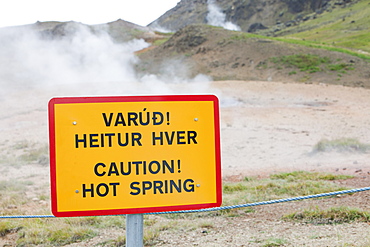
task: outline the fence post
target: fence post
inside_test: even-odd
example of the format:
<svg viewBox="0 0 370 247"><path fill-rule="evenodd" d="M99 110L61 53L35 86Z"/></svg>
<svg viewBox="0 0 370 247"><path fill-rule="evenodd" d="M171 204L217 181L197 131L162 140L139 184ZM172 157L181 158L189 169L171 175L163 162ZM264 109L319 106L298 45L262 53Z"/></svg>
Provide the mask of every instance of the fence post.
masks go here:
<svg viewBox="0 0 370 247"><path fill-rule="evenodd" d="M127 214L126 217L126 247L143 247L143 214Z"/></svg>

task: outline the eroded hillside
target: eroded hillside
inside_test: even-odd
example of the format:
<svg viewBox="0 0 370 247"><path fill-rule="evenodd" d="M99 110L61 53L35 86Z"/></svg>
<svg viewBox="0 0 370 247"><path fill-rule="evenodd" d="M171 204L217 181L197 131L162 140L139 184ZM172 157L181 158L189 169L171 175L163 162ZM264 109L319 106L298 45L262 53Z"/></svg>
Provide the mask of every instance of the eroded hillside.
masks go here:
<svg viewBox="0 0 370 247"><path fill-rule="evenodd" d="M160 76L164 74L168 62L185 64L187 68L187 75L206 74L216 80L269 80L288 82L319 83L327 83L353 86L370 87L370 76L369 65L367 61L358 57L339 52L331 51L323 49L313 48L241 32L230 31L205 25L191 25L178 31L166 42L159 46L139 54L141 62L136 68L142 73L151 73ZM180 75L184 74L184 68L180 66L177 72L173 66L174 73Z"/></svg>
<svg viewBox="0 0 370 247"><path fill-rule="evenodd" d="M150 25L151 27L160 26L166 29L175 31L192 24L207 24L207 15L211 12L209 8L211 4L217 5L222 13L226 14L226 20L235 23L240 27L241 31L248 32L254 32L260 29L266 29L277 24L282 24L285 26L291 26L302 20L308 20L310 14L320 14L326 11L330 11L338 6L343 7L348 7L355 0L236 0L232 1L222 0L182 0L172 9L168 11Z"/></svg>

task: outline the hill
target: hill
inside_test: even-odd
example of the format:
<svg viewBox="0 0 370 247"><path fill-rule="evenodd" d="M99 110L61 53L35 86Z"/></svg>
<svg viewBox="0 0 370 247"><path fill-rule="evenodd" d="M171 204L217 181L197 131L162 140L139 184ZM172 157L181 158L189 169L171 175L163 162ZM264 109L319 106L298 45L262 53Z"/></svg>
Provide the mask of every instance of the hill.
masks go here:
<svg viewBox="0 0 370 247"><path fill-rule="evenodd" d="M264 35L284 37L288 38L303 39L317 44L321 44L350 49L360 53L370 55L370 0L362 0L353 3L348 7L337 7L318 15L315 14L307 16L308 20L299 22L289 27L283 28L276 26L272 27L270 31L259 33Z"/></svg>
<svg viewBox="0 0 370 247"><path fill-rule="evenodd" d="M231 2L222 0L184 0L146 28L123 20L119 20L101 25L87 25L75 22L39 22L27 26L39 33L46 39L56 39L67 36L73 37L80 26L94 33L104 32L110 36L115 43L120 44L135 39L142 39L152 45L137 53L141 61L135 66L139 78L152 73L163 79L177 77L185 79L201 74L209 76L216 80L258 80L311 83L325 83L365 87L370 88L370 71L369 67L370 55L369 10L370 0L311 0L307 1L295 0L240 0ZM173 34L154 31L154 27L158 25L165 28L179 30ZM216 22L217 17L221 18L220 24L223 28L203 24L191 24L196 23ZM236 31L225 30L230 27ZM214 16L210 17L211 11Z"/></svg>
<svg viewBox="0 0 370 247"><path fill-rule="evenodd" d="M263 0L238 0L234 1L220 0L182 0L172 9L168 11L155 21L148 26L160 26L167 29L176 31L190 24L210 24L208 18L212 11L212 7L215 6L225 15L225 19L239 26L241 31L247 32L254 31L261 29L267 29L276 24L282 24L288 26L292 26L301 19L308 20L306 16L314 13L318 14L331 10L337 6L346 7L350 6L353 0Z"/></svg>
<svg viewBox="0 0 370 247"><path fill-rule="evenodd" d="M169 59L181 61L187 65L192 74L202 73L211 76L217 80L233 79L240 80L270 80L312 83L325 83L369 87L370 73L368 63L370 59L370 7L370 0L314 0L310 1L290 0L259 1L247 0L240 1L208 0L190 1L182 0L176 7L170 10L149 26L159 26L175 30L180 29L170 40L157 48L153 49L140 55L143 61L139 69L162 75L164 61ZM213 23L212 26L221 26L228 29L227 22L236 25L241 32L233 32L218 28L213 28L204 24L211 22L210 17L213 11L212 5L217 6L218 15L224 22Z"/></svg>
<svg viewBox="0 0 370 247"><path fill-rule="evenodd" d="M261 80L291 82L318 83L325 83L365 87L370 89L370 80L369 61L356 56L328 49L309 47L282 39L270 38L253 34L226 30L221 28L204 25L190 25L177 32L168 40L159 46L138 53L141 62L136 68L143 73L150 73L162 76L166 71L168 62L185 64L188 69L184 72L184 68L172 66L173 72L178 75L194 76L198 74L205 74L210 76L215 80Z"/></svg>
<svg viewBox="0 0 370 247"><path fill-rule="evenodd" d="M40 33L43 37L48 38L56 38L64 36L73 36L78 31L80 27L86 28L94 33L102 32L106 32L112 37L115 42L120 43L126 42L135 39L143 39L148 42L154 42L155 40L163 38L163 36L155 32L151 27L145 27L119 19L118 20L104 24L92 25L88 25L81 23L72 21L66 22L58 22L54 21L46 22L35 22L37 23L21 26L4 28L1 30L10 29L16 30L20 28L20 30L25 28L33 30Z"/></svg>
<svg viewBox="0 0 370 247"><path fill-rule="evenodd" d="M308 1L296 0L278 0L270 1L264 0L260 1L248 0L239 1L211 0L206 0L192 1L182 0L177 6L167 12L151 24L149 26L153 27L157 26L176 31L190 24L207 24L226 27L221 21L235 24L240 29L232 29L246 32L250 32L266 36L277 37L287 37L297 39L310 41L314 43L327 45L355 50L360 50L369 56L370 48L370 0L312 0ZM217 8L218 13L214 13L214 8ZM216 22L214 18L220 19Z"/></svg>

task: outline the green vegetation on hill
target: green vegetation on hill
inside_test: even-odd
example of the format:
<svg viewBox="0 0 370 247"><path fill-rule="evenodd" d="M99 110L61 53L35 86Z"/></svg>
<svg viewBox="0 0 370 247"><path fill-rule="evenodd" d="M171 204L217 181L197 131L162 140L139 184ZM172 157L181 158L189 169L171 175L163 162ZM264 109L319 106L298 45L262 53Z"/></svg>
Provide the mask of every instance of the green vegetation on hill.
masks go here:
<svg viewBox="0 0 370 247"><path fill-rule="evenodd" d="M321 45L329 47L333 47L349 49L357 53L370 56L370 13L370 0L360 0L346 8L338 7L329 12L325 12L319 15L312 14L310 19L275 33L275 35L282 37L282 39L297 39L310 42L317 45Z"/></svg>
<svg viewBox="0 0 370 247"><path fill-rule="evenodd" d="M343 53L358 57L365 60L370 60L370 53L364 51L370 49L370 32L365 34L369 37L366 39L360 39L352 42L352 47L340 46L338 44L334 45L327 42L322 42L318 39L311 39L306 38L298 39L297 37L289 36L276 37L264 36L259 34L245 33L238 33L231 37L231 39L236 40L246 40L250 38L257 38L266 40L286 42L285 43L300 45L311 48L317 48L326 50L330 51ZM366 47L364 50L355 49L353 44L358 44L361 43ZM308 32L303 33L298 33L294 35L297 36L302 35L303 38L305 35L309 36ZM349 38L353 40L356 38L353 36ZM317 29L315 29L311 32L313 32Z"/></svg>

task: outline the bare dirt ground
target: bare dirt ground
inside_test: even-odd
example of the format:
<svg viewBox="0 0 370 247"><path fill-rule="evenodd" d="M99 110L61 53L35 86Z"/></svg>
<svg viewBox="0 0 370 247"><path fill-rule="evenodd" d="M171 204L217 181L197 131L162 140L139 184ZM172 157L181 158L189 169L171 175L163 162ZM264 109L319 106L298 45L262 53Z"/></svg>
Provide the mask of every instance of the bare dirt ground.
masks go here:
<svg viewBox="0 0 370 247"><path fill-rule="evenodd" d="M166 85L166 93L214 93L219 96L221 103L222 169L224 180L237 181L246 176L264 177L273 173L300 170L325 172L355 175L356 177L345 182L347 187L368 187L370 179L370 153L341 153L335 152L313 153L313 146L323 139L354 138L364 143L370 143L370 113L370 90L366 89L320 84L294 84L260 81L226 81L202 84L199 91L199 85L179 84ZM255 212L241 215L235 218L219 217L208 219L213 223L213 227L195 228L191 231L182 232L167 230L162 232L155 246L275 246L265 244L272 239L285 239L284 246L370 246L369 227L367 223L357 223L333 225L313 225L281 221L281 215L314 206L325 208L335 206L351 206L370 211L370 192L362 192L357 194L319 200L297 202L255 207ZM19 144L26 143L35 147L40 147L48 143L47 100L56 95L70 95L69 91L41 90L33 89L24 91L12 92L1 95L0 126L0 157L7 157L22 154ZM49 192L49 166L34 162L21 166L11 166L2 162L0 166L0 180L32 181L33 185L24 194L30 201L29 214L40 214L39 205L49 205L48 201L35 198L37 194ZM105 237L103 235L85 242L77 243L69 246L92 246ZM0 237L0 246L13 246L14 242L10 236ZM145 85L134 85L143 94L148 93L143 89ZM177 219L185 221L192 221L188 219ZM148 216L155 218L159 216Z"/></svg>

